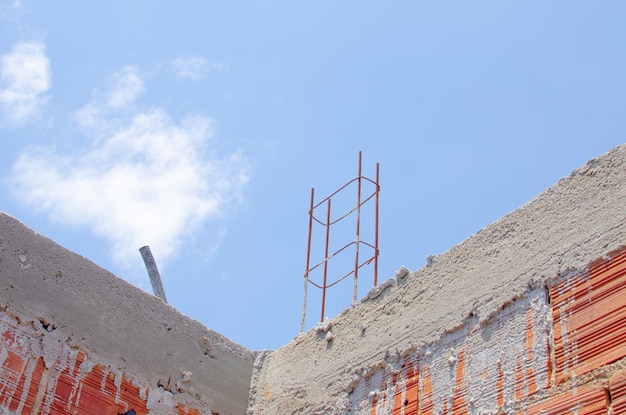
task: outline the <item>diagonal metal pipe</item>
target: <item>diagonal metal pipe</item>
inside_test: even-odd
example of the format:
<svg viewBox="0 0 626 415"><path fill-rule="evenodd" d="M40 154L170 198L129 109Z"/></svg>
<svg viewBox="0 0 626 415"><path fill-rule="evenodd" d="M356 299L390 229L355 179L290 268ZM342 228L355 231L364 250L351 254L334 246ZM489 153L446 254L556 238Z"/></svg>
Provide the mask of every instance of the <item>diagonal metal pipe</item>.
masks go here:
<svg viewBox="0 0 626 415"><path fill-rule="evenodd" d="M157 266L149 246L145 246L139 249L150 278L154 294L156 296L162 300L167 304L167 301Z"/></svg>

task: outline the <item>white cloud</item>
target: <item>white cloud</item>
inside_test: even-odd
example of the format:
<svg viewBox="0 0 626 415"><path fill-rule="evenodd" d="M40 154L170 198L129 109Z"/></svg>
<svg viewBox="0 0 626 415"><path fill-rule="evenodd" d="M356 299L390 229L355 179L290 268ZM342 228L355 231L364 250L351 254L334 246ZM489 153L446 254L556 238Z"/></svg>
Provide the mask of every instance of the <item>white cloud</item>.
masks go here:
<svg viewBox="0 0 626 415"><path fill-rule="evenodd" d="M144 84L139 74L138 69L134 66L127 66L115 74L114 81L115 86L109 95L107 105L112 108L122 108L130 105L144 92Z"/></svg>
<svg viewBox="0 0 626 415"><path fill-rule="evenodd" d="M145 90L144 82L136 66L129 65L116 72L112 78L112 84L110 90L103 94L98 91L94 91L94 99L73 114L75 121L89 132L96 135L100 135L104 133L112 131L119 127L120 120L115 117L117 115L132 114L135 109L135 102Z"/></svg>
<svg viewBox="0 0 626 415"><path fill-rule="evenodd" d="M57 154L54 150L41 148L24 151L12 167L12 188L17 198L25 204L44 211L55 221L69 225L85 227L111 242L113 258L122 265L128 265L138 258L138 247L150 245L161 266L175 257L185 240L209 220L217 218L236 202L247 179L247 162L238 150L223 156L216 150L212 120L203 116L189 117L180 122L173 121L162 109L133 111L126 121L103 119L97 125L110 121L117 127L96 139L88 150L71 154ZM130 91L114 103L128 102L127 98L135 96L142 82L128 81L136 76L128 70L113 90ZM94 103L94 118L102 113Z"/></svg>
<svg viewBox="0 0 626 415"><path fill-rule="evenodd" d="M4 3L0 5L0 19L5 19L9 21L15 21L19 16L24 14L30 12L31 6L30 4L21 0L13 0L11 4L4 4Z"/></svg>
<svg viewBox="0 0 626 415"><path fill-rule="evenodd" d="M23 42L15 45L12 51L0 57L0 105L6 118L13 123L20 125L38 117L42 106L48 98L43 94L51 87L51 71L49 61L45 54L45 45L41 42Z"/></svg>
<svg viewBox="0 0 626 415"><path fill-rule="evenodd" d="M220 64L211 63L205 58L197 56L181 55L171 62L172 67L176 75L181 78L196 81L206 78L211 71L218 69L223 70L224 66Z"/></svg>

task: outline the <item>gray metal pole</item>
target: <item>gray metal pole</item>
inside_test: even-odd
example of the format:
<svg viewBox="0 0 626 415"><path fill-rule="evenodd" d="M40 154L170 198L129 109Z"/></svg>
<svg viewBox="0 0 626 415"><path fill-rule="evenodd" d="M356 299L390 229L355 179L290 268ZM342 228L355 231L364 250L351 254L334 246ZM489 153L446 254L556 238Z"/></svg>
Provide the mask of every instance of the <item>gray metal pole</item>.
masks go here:
<svg viewBox="0 0 626 415"><path fill-rule="evenodd" d="M167 304L167 301L157 266L149 246L145 246L139 249L150 278L154 294L156 296L162 300Z"/></svg>

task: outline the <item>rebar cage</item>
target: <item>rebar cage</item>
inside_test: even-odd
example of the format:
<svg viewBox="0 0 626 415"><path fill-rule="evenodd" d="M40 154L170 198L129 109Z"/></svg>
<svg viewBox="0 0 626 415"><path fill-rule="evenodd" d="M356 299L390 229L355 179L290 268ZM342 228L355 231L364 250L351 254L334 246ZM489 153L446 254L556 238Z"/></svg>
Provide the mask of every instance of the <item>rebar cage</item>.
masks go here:
<svg viewBox="0 0 626 415"><path fill-rule="evenodd" d="M359 270L366 265L373 264L373 285L377 287L378 259L379 254L378 241L379 195L380 190L379 181L379 163L376 164L375 180L371 179L362 175L362 152L359 152L358 169L357 177L349 181L327 197L315 204L315 189L311 188L311 194L309 214L309 228L307 246L306 267L304 275L304 296L302 313L301 332L304 331L307 305L307 290L309 284L321 289L321 322L325 320L326 290L353 275L353 293L352 304L357 303ZM355 217L355 239L330 252L331 232L331 226ZM354 258L353 267L336 279L329 281L329 261L341 254L346 252L350 248L354 248ZM356 185L356 205L334 220L331 214L332 200L347 191ZM363 206L372 200L374 204L374 216L373 243L361 240L361 213ZM311 267L311 250L314 225L319 225L324 229L325 235L324 255L322 260ZM318 283L310 278L312 272L321 268L322 281ZM362 192L367 185L375 189L364 198ZM371 254L362 259L362 247L367 249ZM321 212L322 219L315 214Z"/></svg>

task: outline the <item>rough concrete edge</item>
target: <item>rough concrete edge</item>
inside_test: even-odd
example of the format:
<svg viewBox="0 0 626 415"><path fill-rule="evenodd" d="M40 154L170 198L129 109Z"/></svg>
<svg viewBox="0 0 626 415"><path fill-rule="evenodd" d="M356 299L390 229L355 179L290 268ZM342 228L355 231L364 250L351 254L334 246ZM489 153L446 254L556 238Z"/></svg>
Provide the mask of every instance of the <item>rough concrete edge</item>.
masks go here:
<svg viewBox="0 0 626 415"><path fill-rule="evenodd" d="M612 148L603 154L590 159L583 165L574 169L567 175L562 177L537 195L518 207L480 229L476 232L470 235L460 242L452 246L442 253L434 255L428 255L424 266L414 271L409 270L405 266L401 266L394 275L377 286L372 287L367 294L358 303L365 303L374 300L380 296L387 293L389 289L393 290L401 280L404 280L410 273L410 278L418 278L420 273L428 268L436 267L438 259L449 254L455 250L462 249L465 244L470 240L490 230L498 227L503 223L507 222L509 218L522 212L530 206L561 187L567 182L579 175L587 174L591 169L599 165L603 159L610 157L612 153L616 153L622 149L626 149L626 143ZM580 271L590 266L590 263L585 263L582 268L570 267L559 272L559 275L550 276L546 276L538 283L545 284L548 280L556 278L561 274L573 270ZM332 318L336 317L356 306L351 306L346 308L338 315Z"/></svg>

